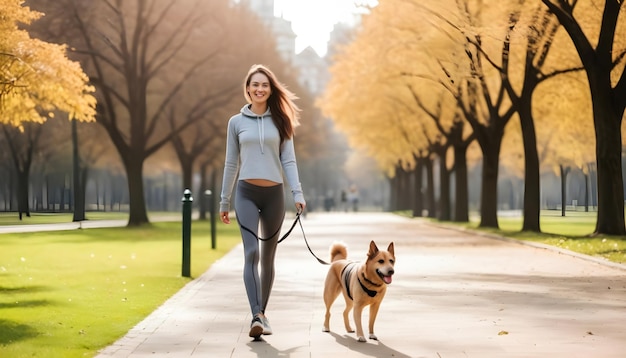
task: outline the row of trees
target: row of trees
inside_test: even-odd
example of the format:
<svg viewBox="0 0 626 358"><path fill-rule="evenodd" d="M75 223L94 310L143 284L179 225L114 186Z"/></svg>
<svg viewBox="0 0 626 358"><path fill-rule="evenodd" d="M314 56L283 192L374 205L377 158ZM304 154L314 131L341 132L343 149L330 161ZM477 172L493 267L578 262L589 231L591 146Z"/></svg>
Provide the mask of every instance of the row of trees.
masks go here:
<svg viewBox="0 0 626 358"><path fill-rule="evenodd" d="M93 121L95 117L95 108L96 100L93 95L94 89L89 82L79 63L66 58L66 47L31 38L28 32L18 27L18 23L28 24L40 17L41 13L34 12L21 5L22 1L14 0L3 0L0 4L2 8L0 23L0 122L10 155L6 159L14 166L17 177L17 201L19 213L28 213L28 179L35 146L42 136L41 123L55 116L55 111L62 111L73 121Z"/></svg>
<svg viewBox="0 0 626 358"><path fill-rule="evenodd" d="M96 167L119 168L128 179L129 226L148 223L144 175L171 169L182 173L184 188L191 188L194 172L202 176L200 193L210 185L209 180L222 168L226 120L243 105L241 82L250 65L257 62L269 65L290 88L301 97L300 104L303 109L302 128L298 132L299 159L321 160L327 151L303 150L317 145L328 130L313 107L311 98L297 83L295 70L281 60L270 32L246 7L227 0L206 1L166 0L60 0L56 1L28 0L25 4L46 15L32 24L25 19L34 19L34 12L17 0L1 0L26 15L12 17L8 21L17 29L16 23L22 23L38 43L68 43L72 61L67 59L64 46L54 45L65 60L49 79L38 79L46 88L74 90L61 81L73 80L65 72L82 68L81 109L54 103L49 106L51 113L70 113L70 119L91 120L96 119L96 123L75 123L72 130L62 123L41 124L42 120L35 122L22 111L11 114L4 105L0 113L3 123L5 144L15 158L14 165L22 175L16 183L23 184L18 196L26 205L20 212L28 212L29 169L38 164L38 172L43 174L52 157L60 156L67 159L73 151L75 200L82 203L89 170ZM33 84L25 82L20 88L35 98L34 107L39 115L47 108ZM30 46L24 41L8 46L6 52L18 58L17 48ZM53 56L43 55L42 65L52 66ZM58 98L69 98L66 94L56 91ZM20 29L21 34L28 36L28 32ZM15 88L5 92L18 93Z"/></svg>
<svg viewBox="0 0 626 358"><path fill-rule="evenodd" d="M626 22L618 23L624 1L524 0L512 2L460 0L428 1L382 0L365 19L353 42L337 57L331 70L332 79L322 103L323 109L347 135L351 143L368 151L393 178L400 172L417 171L416 185L421 186L422 168L430 168L434 160L440 164L439 218L450 219L450 174L456 179L456 220L467 220L467 163L482 162L481 227L497 227L497 184L501 166L524 176L524 230L539 231L540 168L584 167L594 159L597 164L598 190L598 218L595 233L625 235L621 127L626 102Z"/></svg>

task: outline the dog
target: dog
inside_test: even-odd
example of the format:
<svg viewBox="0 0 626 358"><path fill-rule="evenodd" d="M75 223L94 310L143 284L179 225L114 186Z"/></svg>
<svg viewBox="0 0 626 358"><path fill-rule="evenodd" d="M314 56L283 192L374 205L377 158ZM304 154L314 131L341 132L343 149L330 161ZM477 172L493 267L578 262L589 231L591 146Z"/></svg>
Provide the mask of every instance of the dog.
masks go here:
<svg viewBox="0 0 626 358"><path fill-rule="evenodd" d="M347 305L343 313L345 329L350 333L354 332L350 325L349 318L350 310L354 309L353 316L356 327L356 333L359 342L366 342L362 326L362 311L366 306L370 305L369 322L369 338L377 341L377 337L374 333L374 324L381 303L385 295L387 286L391 284L394 273L395 255L393 242L389 244L387 250L379 250L375 242L371 240L366 262L362 263L354 262L347 260L347 248L345 244L338 242L332 244L330 248L331 263L325 280L323 297L326 307L326 311L323 332L329 332L330 308L341 292Z"/></svg>

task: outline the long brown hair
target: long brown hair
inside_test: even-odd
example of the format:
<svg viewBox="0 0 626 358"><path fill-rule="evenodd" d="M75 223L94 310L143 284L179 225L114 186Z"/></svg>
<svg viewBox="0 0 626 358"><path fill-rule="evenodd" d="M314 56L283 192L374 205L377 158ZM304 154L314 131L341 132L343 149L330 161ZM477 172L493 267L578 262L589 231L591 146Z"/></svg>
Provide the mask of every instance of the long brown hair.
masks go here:
<svg viewBox="0 0 626 358"><path fill-rule="evenodd" d="M264 74L269 79L271 92L267 102L271 113L272 119L280 134L281 143L286 139L291 139L295 132L295 128L299 125L300 109L293 101L298 98L281 83L277 79L273 72L266 66L260 64L256 64L251 66L245 79L243 88L245 97L248 103L253 103L247 89L250 84L251 78L254 74L259 73Z"/></svg>

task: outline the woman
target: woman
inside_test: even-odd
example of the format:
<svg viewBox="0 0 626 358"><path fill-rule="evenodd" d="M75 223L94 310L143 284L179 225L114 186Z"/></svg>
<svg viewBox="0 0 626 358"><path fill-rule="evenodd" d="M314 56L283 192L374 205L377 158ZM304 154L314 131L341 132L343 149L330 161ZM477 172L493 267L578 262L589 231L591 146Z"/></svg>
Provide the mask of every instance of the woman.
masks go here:
<svg viewBox="0 0 626 358"><path fill-rule="evenodd" d="M241 109L240 113L230 118L228 125L225 164L220 205L220 216L223 223L229 224L230 200L235 181L237 182L234 206L242 237L245 257L243 277L253 319L248 336L258 339L262 334L273 334L265 312L272 288L274 276L274 261L278 239L285 213L283 182L283 173L290 187L297 211L301 213L306 206L299 178L293 140L294 130L298 123L300 109L293 101L296 97L282 85L268 68L262 65L252 65L244 81L244 95L248 103ZM263 240L258 239L259 222ZM258 268L260 260L260 274Z"/></svg>

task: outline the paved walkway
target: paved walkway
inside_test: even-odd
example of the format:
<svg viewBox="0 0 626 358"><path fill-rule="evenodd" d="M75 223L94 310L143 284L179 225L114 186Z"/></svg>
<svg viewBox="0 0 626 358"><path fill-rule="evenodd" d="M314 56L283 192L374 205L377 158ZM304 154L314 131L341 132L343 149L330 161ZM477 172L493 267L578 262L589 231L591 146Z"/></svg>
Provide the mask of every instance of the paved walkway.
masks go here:
<svg viewBox="0 0 626 358"><path fill-rule="evenodd" d="M298 229L279 247L275 285L267 312L275 334L254 343L248 336L250 317L242 279L242 249L241 245L213 265L211 269L185 287L117 342L101 351L97 358L122 357L155 357L280 358L425 357L441 358L458 357L604 357L626 357L626 266L609 266L563 253L435 226L420 220L379 213L308 214L303 223L312 250L325 260L329 246L335 239L347 242L351 259L363 260L370 239L385 247L394 240L397 258L396 273L381 307L376 324L379 341L357 342L354 335L344 332L341 316L343 301L340 297L332 308L331 333L321 332L324 315L322 288L327 268L319 263L309 254Z"/></svg>
<svg viewBox="0 0 626 358"><path fill-rule="evenodd" d="M0 233L34 232L51 231L60 231L80 229L98 228L117 227L123 227L127 225L128 221L127 219L117 219L115 220L87 220L75 222L40 224L1 225L0 226ZM150 215L149 219L151 222L172 221L176 221L181 220L181 214L169 213L162 214ZM193 217L197 217L198 213L192 213Z"/></svg>

